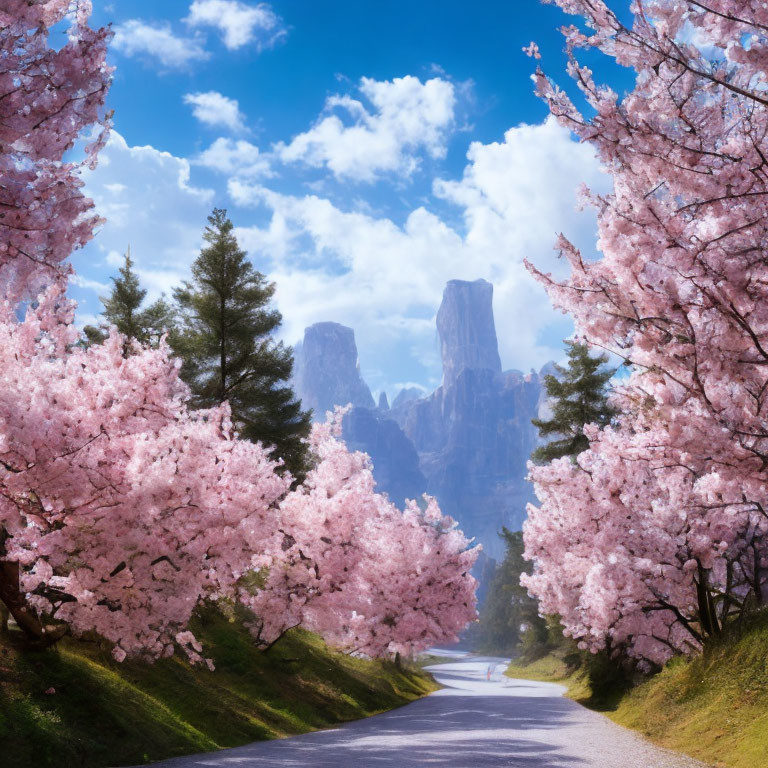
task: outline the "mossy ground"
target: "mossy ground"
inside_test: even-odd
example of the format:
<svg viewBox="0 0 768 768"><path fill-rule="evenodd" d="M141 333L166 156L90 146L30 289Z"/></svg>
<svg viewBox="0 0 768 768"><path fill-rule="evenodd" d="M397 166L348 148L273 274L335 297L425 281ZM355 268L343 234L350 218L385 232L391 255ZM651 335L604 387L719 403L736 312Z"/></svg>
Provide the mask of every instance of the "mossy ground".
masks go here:
<svg viewBox="0 0 768 768"><path fill-rule="evenodd" d="M712 645L701 655L691 660L675 659L659 674L641 683L609 704L597 707L617 723L637 730L664 747L686 753L707 763L725 768L768 768L768 615L763 617L733 637ZM568 686L568 696L590 706L590 691L582 673L571 670L557 656L548 656L529 665L512 664L506 672L510 677L560 682Z"/></svg>
<svg viewBox="0 0 768 768"><path fill-rule="evenodd" d="M176 657L150 665L138 661L114 662L107 650L96 645L66 640L54 649L40 652L25 650L16 636L0 639L0 764L5 768L83 768L139 764L174 756L240 745L252 741L301 733L378 713L412 701L438 687L428 676L413 667L397 668L393 663L364 660L332 652L315 636L295 629L266 654L257 650L243 625L210 610L196 631L217 668L214 673Z"/></svg>

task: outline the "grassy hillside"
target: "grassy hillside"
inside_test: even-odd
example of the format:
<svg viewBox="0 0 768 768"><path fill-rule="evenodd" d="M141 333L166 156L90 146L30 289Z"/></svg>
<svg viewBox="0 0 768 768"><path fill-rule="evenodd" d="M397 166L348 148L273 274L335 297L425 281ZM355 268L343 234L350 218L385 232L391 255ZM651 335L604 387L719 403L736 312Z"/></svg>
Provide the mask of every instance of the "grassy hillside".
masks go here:
<svg viewBox="0 0 768 768"><path fill-rule="evenodd" d="M304 732L377 713L407 703L437 688L432 679L415 669L400 671L392 664L356 659L332 652L315 636L294 630L267 654L257 651L243 627L212 611L197 632L217 668L213 673L176 658L149 665L134 661L117 664L99 646L66 640L53 651L26 652L13 637L0 640L0 752L4 768L54 767L58 768L129 765Z"/></svg>
<svg viewBox="0 0 768 768"><path fill-rule="evenodd" d="M610 718L621 724L638 730L658 744L686 753L714 765L726 768L756 768L768 765L768 615L734 638L711 647L704 654L690 661L676 659L659 674L634 688L622 696L607 709L601 708ZM569 696L589 705L589 689L580 673L569 673L562 661L555 657L548 657L529 666L512 665L507 672L508 676L564 682L569 688Z"/></svg>

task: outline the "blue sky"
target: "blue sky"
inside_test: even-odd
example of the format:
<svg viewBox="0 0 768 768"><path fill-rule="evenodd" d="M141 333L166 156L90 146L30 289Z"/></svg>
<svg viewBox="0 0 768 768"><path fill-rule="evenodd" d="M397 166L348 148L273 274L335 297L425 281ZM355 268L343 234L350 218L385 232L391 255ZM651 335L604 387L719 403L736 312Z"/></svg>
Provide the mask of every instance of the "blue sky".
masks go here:
<svg viewBox="0 0 768 768"><path fill-rule="evenodd" d="M110 58L116 69L108 106L115 111L115 132L98 168L85 182L106 222L95 241L73 259L79 277L72 293L80 301L80 321L92 321L128 244L152 297L183 280L198 249L206 216L214 205L227 208L256 267L276 281L285 340L295 343L309 323L332 319L355 328L363 373L374 391L386 389L391 399L404 384L434 388L441 380L434 320L446 280L485 278L494 282L497 329L504 367L528 370L560 355L561 341L570 331L568 320L553 311L520 262L527 256L548 269L559 269L551 244L561 229L590 253L595 247L594 215L576 211L576 187L582 181L605 189L606 181L590 151L546 119L546 108L532 93L533 62L520 49L534 39L541 46L544 67L565 83L563 45L557 28L566 19L559 10L536 1L378 0L356 1L283 0L270 5L238 0L122 0L110 3L95 1L94 23L112 23L116 33Z"/></svg>

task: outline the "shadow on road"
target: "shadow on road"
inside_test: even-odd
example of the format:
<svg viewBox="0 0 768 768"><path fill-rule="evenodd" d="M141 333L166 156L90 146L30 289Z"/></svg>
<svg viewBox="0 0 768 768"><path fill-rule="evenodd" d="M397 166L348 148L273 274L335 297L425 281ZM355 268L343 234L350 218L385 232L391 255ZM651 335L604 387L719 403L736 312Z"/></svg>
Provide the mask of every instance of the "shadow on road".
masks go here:
<svg viewBox="0 0 768 768"><path fill-rule="evenodd" d="M348 724L339 729L309 734L282 741L254 744L224 752L167 762L166 766L215 766L219 768L278 766L310 768L345 768L349 766L391 766L401 768L432 765L471 768L486 766L506 766L510 768L577 768L583 761L559 747L521 736L521 732L530 729L553 729L564 725L569 714L573 715L573 703L567 700L540 696L475 696L432 696L393 712Z"/></svg>

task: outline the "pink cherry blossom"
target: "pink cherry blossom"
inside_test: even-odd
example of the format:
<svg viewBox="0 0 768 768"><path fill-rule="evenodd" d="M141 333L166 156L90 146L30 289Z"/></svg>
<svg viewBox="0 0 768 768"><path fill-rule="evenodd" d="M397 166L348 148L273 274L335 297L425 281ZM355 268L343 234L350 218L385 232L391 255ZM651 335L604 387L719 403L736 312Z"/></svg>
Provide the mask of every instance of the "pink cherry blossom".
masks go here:
<svg viewBox="0 0 768 768"><path fill-rule="evenodd" d="M63 161L63 156L84 134L84 129L101 121L101 127L86 148L84 163L92 165L106 137L107 120L101 113L111 74L105 62L109 30L94 31L87 26L91 2L80 0L75 5L69 0L44 1L8 0L0 10L0 174L3 178L0 199L0 282L9 301L33 297L52 279L69 271L64 263L74 248L82 247L90 238L99 218L91 213L92 203L81 194L80 163ZM71 23L66 44L57 50L49 45L48 30L68 16Z"/></svg>
<svg viewBox="0 0 768 768"><path fill-rule="evenodd" d="M320 461L302 486L288 494L281 504L283 530L282 563L270 569L267 583L251 604L263 620L253 629L261 641L269 644L290 625L302 625L319 633L335 646L373 656L417 652L435 643L455 641L458 632L475 618L475 579L469 574L478 552L439 509L434 499L425 498L421 503L409 502L402 513L383 495L376 492L369 459L364 453L350 452L339 438L342 410L325 423L314 427L311 444Z"/></svg>

